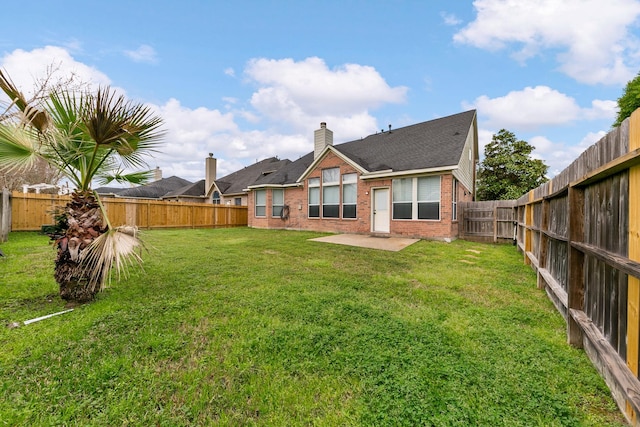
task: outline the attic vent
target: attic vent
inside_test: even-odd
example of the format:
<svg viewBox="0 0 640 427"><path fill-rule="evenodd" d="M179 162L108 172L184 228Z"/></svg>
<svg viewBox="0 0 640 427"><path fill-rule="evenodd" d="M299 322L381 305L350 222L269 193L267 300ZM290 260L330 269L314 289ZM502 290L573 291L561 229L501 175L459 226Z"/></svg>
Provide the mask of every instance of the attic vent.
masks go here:
<svg viewBox="0 0 640 427"><path fill-rule="evenodd" d="M267 171L263 171L262 174L264 176L265 176L274 172L276 172L276 170L271 170Z"/></svg>
<svg viewBox="0 0 640 427"><path fill-rule="evenodd" d="M460 135L460 131L459 133L458 131L453 134L455 135Z"/></svg>

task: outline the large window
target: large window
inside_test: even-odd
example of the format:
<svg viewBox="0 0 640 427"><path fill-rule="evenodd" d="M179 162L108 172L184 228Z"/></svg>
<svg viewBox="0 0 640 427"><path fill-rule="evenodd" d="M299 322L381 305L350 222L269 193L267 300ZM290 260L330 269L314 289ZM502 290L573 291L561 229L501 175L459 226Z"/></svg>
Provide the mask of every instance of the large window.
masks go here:
<svg viewBox="0 0 640 427"><path fill-rule="evenodd" d="M309 194L309 203L308 201L309 209L308 216L311 218L319 218L320 192L320 178L312 178L308 180Z"/></svg>
<svg viewBox="0 0 640 427"><path fill-rule="evenodd" d="M435 220L440 219L440 176L432 176L428 177L410 178L393 179L393 219L406 219Z"/></svg>
<svg viewBox="0 0 640 427"><path fill-rule="evenodd" d="M339 218L340 212L340 168L332 168L322 170L322 216L325 218Z"/></svg>
<svg viewBox="0 0 640 427"><path fill-rule="evenodd" d="M414 178L393 179L393 219L412 219L413 182Z"/></svg>
<svg viewBox="0 0 640 427"><path fill-rule="evenodd" d="M255 190L255 217L262 217L266 216L266 190Z"/></svg>
<svg viewBox="0 0 640 427"><path fill-rule="evenodd" d="M342 218L356 218L357 196L357 173L351 173L342 175Z"/></svg>
<svg viewBox="0 0 640 427"><path fill-rule="evenodd" d="M281 216L284 204L284 189L272 189L272 217L279 217Z"/></svg>
<svg viewBox="0 0 640 427"><path fill-rule="evenodd" d="M440 179L439 175L434 177L425 177L417 178L417 191L418 213L418 219L438 220L440 217L439 207L440 209Z"/></svg>

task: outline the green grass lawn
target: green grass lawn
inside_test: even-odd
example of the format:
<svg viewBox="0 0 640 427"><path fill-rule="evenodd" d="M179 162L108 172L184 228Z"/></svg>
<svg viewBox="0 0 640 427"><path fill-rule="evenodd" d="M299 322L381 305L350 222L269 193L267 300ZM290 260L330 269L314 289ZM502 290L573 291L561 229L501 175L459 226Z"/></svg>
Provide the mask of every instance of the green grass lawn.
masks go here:
<svg viewBox="0 0 640 427"><path fill-rule="evenodd" d="M535 275L512 246L497 246L458 241L451 243L421 241L397 253L307 241L322 234L239 228L212 230L164 230L143 233L150 252L144 254L144 270L134 266L128 278L113 284L94 301L51 319L12 329L4 326L65 309L52 276L54 252L46 237L33 233L12 233L2 247L6 255L0 262L0 425L188 426L192 425L339 426L360 425L383 426L483 426L625 425L605 385L583 352L566 344L564 321L535 283Z"/></svg>

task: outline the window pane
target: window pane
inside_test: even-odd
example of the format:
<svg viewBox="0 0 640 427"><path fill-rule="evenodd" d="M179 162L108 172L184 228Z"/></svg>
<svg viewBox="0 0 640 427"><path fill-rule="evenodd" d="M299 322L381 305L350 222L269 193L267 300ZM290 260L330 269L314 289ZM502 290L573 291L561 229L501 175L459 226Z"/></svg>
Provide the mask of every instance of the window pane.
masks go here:
<svg viewBox="0 0 640 427"><path fill-rule="evenodd" d="M412 203L393 203L393 219L412 219Z"/></svg>
<svg viewBox="0 0 640 427"><path fill-rule="evenodd" d="M323 186L323 205L329 204L333 204L338 205L340 200L339 199L339 186Z"/></svg>
<svg viewBox="0 0 640 427"><path fill-rule="evenodd" d="M349 174L344 174L343 177L343 184L350 183L356 183L357 181L357 174L355 173L351 173Z"/></svg>
<svg viewBox="0 0 640 427"><path fill-rule="evenodd" d="M273 200L272 201L272 205L276 206L279 205L283 205L284 203L284 191L281 189L273 189L272 192L272 196Z"/></svg>
<svg viewBox="0 0 640 427"><path fill-rule="evenodd" d="M440 176L435 176L433 177L424 177L418 178L418 201L424 201L435 202L440 200Z"/></svg>
<svg viewBox="0 0 640 427"><path fill-rule="evenodd" d="M319 188L310 188L309 191L309 204L312 205L319 205L320 200L319 196L320 192Z"/></svg>
<svg viewBox="0 0 640 427"><path fill-rule="evenodd" d="M255 194L256 194L256 206L261 205L266 205L266 191L264 190L257 190Z"/></svg>
<svg viewBox="0 0 640 427"><path fill-rule="evenodd" d="M309 209L309 217L319 218L319 205L315 205L311 206L310 204Z"/></svg>
<svg viewBox="0 0 640 427"><path fill-rule="evenodd" d="M338 218L339 216L339 205L323 205L323 217L326 218Z"/></svg>
<svg viewBox="0 0 640 427"><path fill-rule="evenodd" d="M357 199L357 191L356 184L344 184L343 187L343 204L355 204Z"/></svg>
<svg viewBox="0 0 640 427"><path fill-rule="evenodd" d="M356 218L356 207L355 203L350 205L343 205L343 218Z"/></svg>
<svg viewBox="0 0 640 427"><path fill-rule="evenodd" d="M323 184L334 183L339 183L340 173L340 169L338 168L333 168L329 169L324 169L322 172L322 180Z"/></svg>
<svg viewBox="0 0 640 427"><path fill-rule="evenodd" d="M275 217L280 217L282 213L283 207L282 205L278 206L274 206L276 205L272 206L272 216Z"/></svg>
<svg viewBox="0 0 640 427"><path fill-rule="evenodd" d="M255 211L256 212L255 215L258 216L265 216L266 208L265 206L257 206L256 204Z"/></svg>
<svg viewBox="0 0 640 427"><path fill-rule="evenodd" d="M413 178L404 178L402 179L393 179L393 202L411 202L412 198L412 190Z"/></svg>
<svg viewBox="0 0 640 427"><path fill-rule="evenodd" d="M310 178L308 181L309 188L310 187L319 187L320 185L320 179L318 178Z"/></svg>
<svg viewBox="0 0 640 427"><path fill-rule="evenodd" d="M435 203L429 202L431 203L418 203L418 219L422 219L437 220L439 219L439 203Z"/></svg>

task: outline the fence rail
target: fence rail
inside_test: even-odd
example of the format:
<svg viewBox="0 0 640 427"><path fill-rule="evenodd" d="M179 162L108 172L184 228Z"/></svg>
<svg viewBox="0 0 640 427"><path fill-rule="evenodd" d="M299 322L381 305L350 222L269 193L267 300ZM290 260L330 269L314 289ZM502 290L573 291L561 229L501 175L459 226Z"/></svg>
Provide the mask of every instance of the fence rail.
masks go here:
<svg viewBox="0 0 640 427"><path fill-rule="evenodd" d="M639 358L640 346L640 109L618 127L584 152L568 167L550 181L526 194L515 202L515 216L517 223L517 245L524 255L524 261L537 271L538 286L544 290L566 321L568 342L584 349L607 383L617 403L632 425L639 425L640 403Z"/></svg>
<svg viewBox="0 0 640 427"><path fill-rule="evenodd" d="M149 200L114 198L103 198L102 202L113 226L128 225L134 225L144 229L175 228L209 228L243 226L247 226L247 206L217 205ZM54 210L65 205L70 198L66 196L13 192L10 197L11 211L11 231L31 231L40 230L43 225L54 224Z"/></svg>

